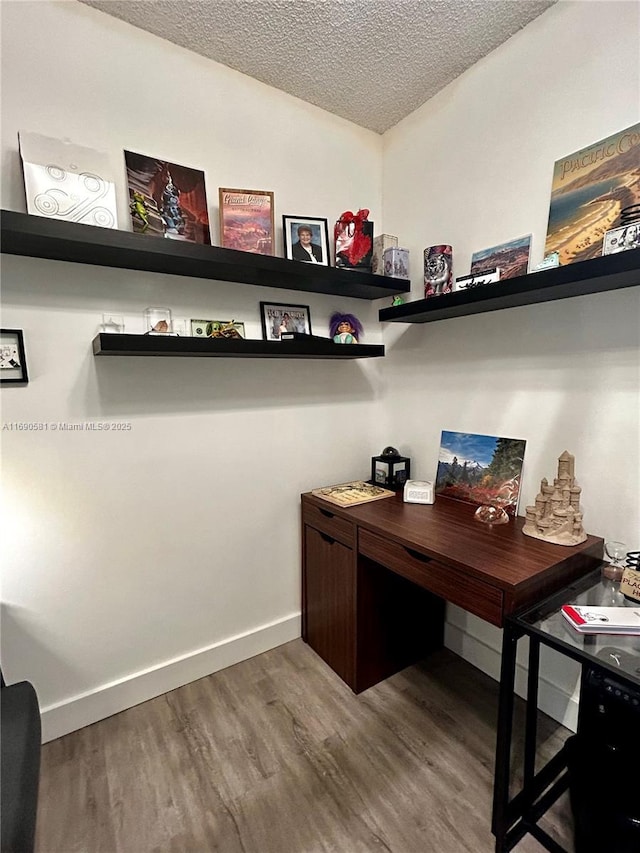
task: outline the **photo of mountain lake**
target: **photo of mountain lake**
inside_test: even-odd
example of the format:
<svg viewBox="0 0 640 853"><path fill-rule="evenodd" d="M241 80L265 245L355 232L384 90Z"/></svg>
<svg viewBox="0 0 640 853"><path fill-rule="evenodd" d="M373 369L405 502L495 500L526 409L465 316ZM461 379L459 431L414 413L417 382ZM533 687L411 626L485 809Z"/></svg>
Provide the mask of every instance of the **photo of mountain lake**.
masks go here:
<svg viewBox="0 0 640 853"><path fill-rule="evenodd" d="M516 516L520 487L521 475L526 444L524 440L456 432L442 431L436 480L436 494L477 505L492 505L501 507L511 516Z"/></svg>

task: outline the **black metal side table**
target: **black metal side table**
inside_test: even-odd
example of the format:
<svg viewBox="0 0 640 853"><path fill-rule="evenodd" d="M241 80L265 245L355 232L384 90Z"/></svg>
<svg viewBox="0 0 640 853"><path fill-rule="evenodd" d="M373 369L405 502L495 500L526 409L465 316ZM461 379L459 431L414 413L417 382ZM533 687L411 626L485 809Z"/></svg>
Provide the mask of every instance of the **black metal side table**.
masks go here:
<svg viewBox="0 0 640 853"><path fill-rule="evenodd" d="M640 635L581 634L571 627L561 613L561 606L568 603L613 606L630 605L619 592L619 583L601 579L600 568L534 606L506 618L503 633L495 772L492 831L496 838L495 853L507 853L529 832L550 853L567 853L537 822L569 787L568 754L567 742L543 767L536 770L538 681L541 643L582 664L581 699L585 697L586 679L595 679L621 704L628 703L630 712L640 712ZM519 639L529 637L528 674L525 716L523 779L521 789L511 796L510 779L515 695L516 657ZM578 735L587 726L581 701L578 717Z"/></svg>

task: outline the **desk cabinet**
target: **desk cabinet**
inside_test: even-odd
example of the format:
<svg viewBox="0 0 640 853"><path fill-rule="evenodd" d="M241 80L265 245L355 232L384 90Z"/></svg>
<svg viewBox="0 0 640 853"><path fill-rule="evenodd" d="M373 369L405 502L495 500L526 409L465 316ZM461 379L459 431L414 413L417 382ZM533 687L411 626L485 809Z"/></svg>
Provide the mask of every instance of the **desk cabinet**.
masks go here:
<svg viewBox="0 0 640 853"><path fill-rule="evenodd" d="M305 529L306 600L307 604L305 612L306 622L305 639L311 646L348 685L354 686L354 675L355 620L353 614L355 598L355 561L353 549L346 546L332 536L308 525Z"/></svg>
<svg viewBox="0 0 640 853"><path fill-rule="evenodd" d="M302 575L303 638L355 692L360 692L425 656L443 643L445 601L452 603L500 628L506 616L536 602L597 566L602 558L602 539L590 536L578 546L565 547L535 540L522 534L523 518L495 528L475 521L473 505L439 498L434 505L404 504L400 495L347 509L335 506L309 493L302 495L303 570Z"/></svg>
<svg viewBox="0 0 640 853"><path fill-rule="evenodd" d="M358 529L355 524L326 508L303 502L303 638L356 693L360 692L425 656L430 651L443 645L444 601L358 551Z"/></svg>

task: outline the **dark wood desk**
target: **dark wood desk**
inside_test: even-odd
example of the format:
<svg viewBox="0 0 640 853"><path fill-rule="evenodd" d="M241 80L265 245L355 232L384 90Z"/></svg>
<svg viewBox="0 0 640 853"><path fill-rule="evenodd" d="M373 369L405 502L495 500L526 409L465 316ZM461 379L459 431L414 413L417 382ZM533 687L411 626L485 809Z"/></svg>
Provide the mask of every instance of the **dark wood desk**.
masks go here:
<svg viewBox="0 0 640 853"><path fill-rule="evenodd" d="M308 493L302 495L303 563L302 582L302 638L358 693L425 656L429 651L442 645L445 600L501 628L506 616L528 607L597 567L603 556L603 539L591 536L578 547L559 546L524 536L522 517L496 527L475 521L474 506L439 497L434 505L405 504L400 495L345 510Z"/></svg>

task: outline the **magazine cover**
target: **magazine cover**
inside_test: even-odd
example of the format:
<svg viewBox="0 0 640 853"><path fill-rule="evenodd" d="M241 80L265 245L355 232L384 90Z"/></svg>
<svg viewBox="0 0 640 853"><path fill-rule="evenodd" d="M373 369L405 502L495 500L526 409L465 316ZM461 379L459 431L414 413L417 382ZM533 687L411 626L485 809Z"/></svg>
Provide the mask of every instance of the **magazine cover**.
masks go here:
<svg viewBox="0 0 640 853"><path fill-rule="evenodd" d="M318 489L311 491L313 495L343 507L349 507L375 500L395 496L395 492L363 481L355 481Z"/></svg>
<svg viewBox="0 0 640 853"><path fill-rule="evenodd" d="M531 241L531 234L472 254L470 275L477 275L489 269L500 269L500 280L512 278L527 274L528 269Z"/></svg>
<svg viewBox="0 0 640 853"><path fill-rule="evenodd" d="M631 205L640 203L640 127L639 123L557 161L554 166L550 207L545 250L545 255L555 251L559 252L561 265L601 256L605 232L618 225L621 210Z"/></svg>
<svg viewBox="0 0 640 853"><path fill-rule="evenodd" d="M270 191L219 188L220 241L222 247L266 255L274 255L274 193Z"/></svg>
<svg viewBox="0 0 640 853"><path fill-rule="evenodd" d="M152 236L210 245L210 233L204 176L204 172L125 150L132 227L134 232Z"/></svg>
<svg viewBox="0 0 640 853"><path fill-rule="evenodd" d="M436 494L478 505L498 505L512 516L516 516L521 476L526 441L521 440L455 432L442 431L436 482Z"/></svg>

